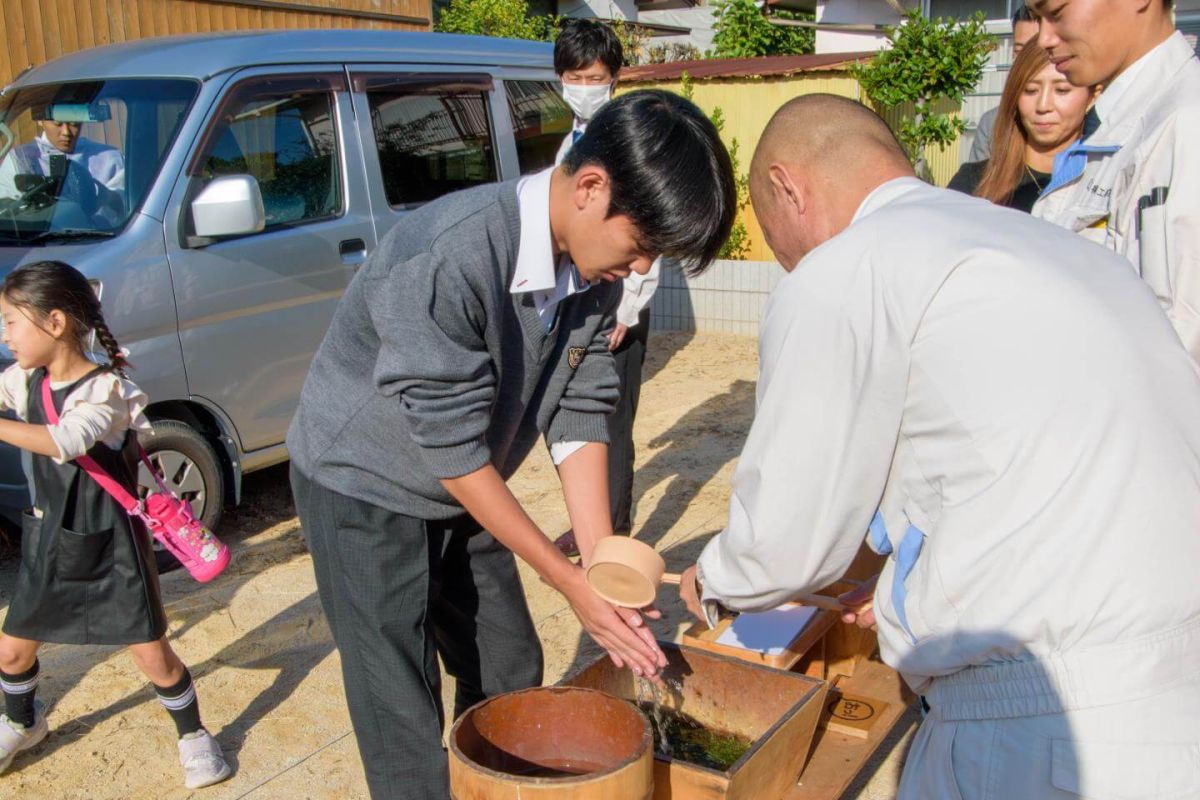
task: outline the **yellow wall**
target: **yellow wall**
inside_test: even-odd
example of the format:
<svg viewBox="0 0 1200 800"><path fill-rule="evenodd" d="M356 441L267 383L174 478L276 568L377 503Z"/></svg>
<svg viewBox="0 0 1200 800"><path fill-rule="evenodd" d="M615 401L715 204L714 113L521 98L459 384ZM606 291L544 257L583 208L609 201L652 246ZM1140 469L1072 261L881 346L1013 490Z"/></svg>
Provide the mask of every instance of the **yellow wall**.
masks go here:
<svg viewBox="0 0 1200 800"><path fill-rule="evenodd" d="M728 146L737 139L741 172L748 171L749 163L762 131L775 111L791 98L807 94L829 93L861 101L865 99L857 82L848 72L833 70L778 77L691 80L693 99L708 114L718 107L722 109L725 120L722 136ZM959 161L958 141L943 151L931 147L927 155L935 184L945 185L957 169ZM766 246L752 208L748 207L742 216L750 237L749 260L773 260L773 256ZM624 83L623 91L653 87L679 92L682 86L679 81ZM883 115L893 126L899 118L900 110Z"/></svg>
<svg viewBox="0 0 1200 800"><path fill-rule="evenodd" d="M933 146L926 147L925 157L930 169L933 182L939 186L945 186L957 171L960 163L960 138L943 150ZM887 109L876 109L894 130L897 127L902 116L910 111L908 105ZM956 117L961 114L961 105L957 106L947 101L940 101L934 105L935 112Z"/></svg>

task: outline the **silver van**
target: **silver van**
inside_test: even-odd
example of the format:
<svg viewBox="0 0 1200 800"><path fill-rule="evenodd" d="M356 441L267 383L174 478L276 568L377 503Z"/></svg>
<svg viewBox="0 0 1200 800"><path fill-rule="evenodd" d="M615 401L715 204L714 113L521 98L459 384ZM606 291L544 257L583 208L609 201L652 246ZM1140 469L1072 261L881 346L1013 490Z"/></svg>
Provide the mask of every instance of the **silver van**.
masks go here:
<svg viewBox="0 0 1200 800"><path fill-rule="evenodd" d="M88 275L100 296L107 320L135 368L131 377L149 394L156 435L145 441L154 461L206 522L215 526L225 504L238 502L243 474L287 460L284 438L310 362L345 286L390 226L410 209L451 191L517 176L550 165L572 122L552 69L552 47L541 43L429 33L316 30L166 37L92 49L63 57L22 74L0 94L0 276L25 262L62 259ZM0 507L8 516L29 503L18 451L0 445Z"/></svg>

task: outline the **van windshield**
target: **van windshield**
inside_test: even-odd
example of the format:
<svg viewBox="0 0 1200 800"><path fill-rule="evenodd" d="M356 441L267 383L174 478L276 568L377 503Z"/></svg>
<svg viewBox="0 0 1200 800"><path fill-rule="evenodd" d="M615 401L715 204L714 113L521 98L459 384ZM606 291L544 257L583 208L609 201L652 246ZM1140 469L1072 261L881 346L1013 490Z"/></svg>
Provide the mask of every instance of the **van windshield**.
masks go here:
<svg viewBox="0 0 1200 800"><path fill-rule="evenodd" d="M114 79L28 86L0 97L0 242L35 244L74 239L103 238L117 234L140 206L198 90L198 83L186 80L156 79Z"/></svg>

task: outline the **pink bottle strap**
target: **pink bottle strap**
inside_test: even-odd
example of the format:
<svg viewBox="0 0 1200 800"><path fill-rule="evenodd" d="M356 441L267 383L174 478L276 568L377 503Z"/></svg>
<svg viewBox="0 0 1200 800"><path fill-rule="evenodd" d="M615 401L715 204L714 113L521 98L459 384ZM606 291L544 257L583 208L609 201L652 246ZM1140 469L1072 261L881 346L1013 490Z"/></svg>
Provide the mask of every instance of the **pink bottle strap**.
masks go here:
<svg viewBox="0 0 1200 800"><path fill-rule="evenodd" d="M96 461L86 454L73 460L82 468L131 515L141 515L141 503L118 482L111 477ZM43 374L41 397L44 413L51 425L57 425L60 420L54 402L48 374ZM162 488L162 483L143 448L139 445L140 457Z"/></svg>

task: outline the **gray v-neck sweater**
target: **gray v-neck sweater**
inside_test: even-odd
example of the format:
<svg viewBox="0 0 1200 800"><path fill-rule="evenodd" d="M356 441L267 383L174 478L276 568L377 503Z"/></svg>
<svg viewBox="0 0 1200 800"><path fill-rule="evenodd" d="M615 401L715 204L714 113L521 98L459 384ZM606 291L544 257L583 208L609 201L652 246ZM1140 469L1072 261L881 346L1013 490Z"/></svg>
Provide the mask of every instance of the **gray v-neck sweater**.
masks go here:
<svg viewBox="0 0 1200 800"><path fill-rule="evenodd" d="M438 480L465 475L491 462L505 479L512 476L541 433L548 443L563 441L607 441L606 419L618 397L618 382L606 341L620 295L620 283L600 284L561 303L551 331L545 331L530 294L509 294L521 232L516 180L453 193L409 213L387 234L344 293L329 330L312 363L286 442L295 467L323 487L396 512L424 519L441 519L464 513Z"/></svg>

